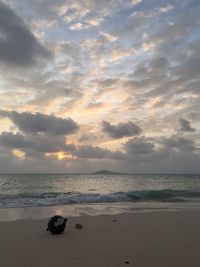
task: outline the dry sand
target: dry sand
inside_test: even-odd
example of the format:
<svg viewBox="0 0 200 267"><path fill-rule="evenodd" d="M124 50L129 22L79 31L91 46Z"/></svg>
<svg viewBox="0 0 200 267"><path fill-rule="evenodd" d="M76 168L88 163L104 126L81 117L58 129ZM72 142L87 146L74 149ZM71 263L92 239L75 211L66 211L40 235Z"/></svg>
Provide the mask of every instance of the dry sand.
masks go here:
<svg viewBox="0 0 200 267"><path fill-rule="evenodd" d="M45 231L48 220L31 220L0 223L0 267L22 267L26 266L49 267L55 267L60 266L71 267L75 266L84 267L112 267L124 266L147 267L200 267L200 211L180 211L178 212L160 212L113 215L90 216L76 217L71 219L71 229L69 233L69 225L67 225L65 233L57 236ZM75 223L81 223L84 228L79 230L74 228Z"/></svg>

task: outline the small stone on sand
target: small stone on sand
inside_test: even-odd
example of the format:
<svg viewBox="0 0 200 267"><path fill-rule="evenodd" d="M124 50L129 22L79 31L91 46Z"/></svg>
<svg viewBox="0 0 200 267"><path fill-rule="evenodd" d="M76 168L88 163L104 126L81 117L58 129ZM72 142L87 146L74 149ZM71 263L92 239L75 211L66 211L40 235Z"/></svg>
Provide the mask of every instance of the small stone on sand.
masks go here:
<svg viewBox="0 0 200 267"><path fill-rule="evenodd" d="M75 225L75 228L78 229L83 229L83 228L82 224L79 224L79 223Z"/></svg>

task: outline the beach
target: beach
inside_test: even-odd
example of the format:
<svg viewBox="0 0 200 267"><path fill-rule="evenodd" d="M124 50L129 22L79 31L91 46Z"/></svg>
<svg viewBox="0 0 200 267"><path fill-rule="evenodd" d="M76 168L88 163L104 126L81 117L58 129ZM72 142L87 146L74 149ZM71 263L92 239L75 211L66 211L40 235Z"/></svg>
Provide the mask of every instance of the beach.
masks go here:
<svg viewBox="0 0 200 267"><path fill-rule="evenodd" d="M72 267L76 266L81 267L116 267L120 266L151 267L200 267L199 249L200 245L200 210L187 210L185 211L172 211L142 212L126 214L90 216L80 216L70 218L71 224L67 223L65 232L60 235L52 235L46 230L48 219L34 220L19 220L7 222L0 222L0 266L5 267L26 267L31 266L44 267L67 266ZM83 224L83 229L74 229L77 223Z"/></svg>

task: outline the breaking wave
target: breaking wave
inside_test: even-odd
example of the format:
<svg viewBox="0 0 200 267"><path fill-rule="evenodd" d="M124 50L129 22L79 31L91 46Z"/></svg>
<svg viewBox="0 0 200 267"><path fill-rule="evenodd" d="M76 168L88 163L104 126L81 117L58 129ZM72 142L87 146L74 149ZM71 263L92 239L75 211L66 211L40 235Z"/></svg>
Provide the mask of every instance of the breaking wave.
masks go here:
<svg viewBox="0 0 200 267"><path fill-rule="evenodd" d="M4 195L0 195L0 208L28 207L45 206L59 205L70 204L74 204L111 203L136 202L147 202L151 201L158 202L173 202L200 201L200 191L182 190L146 190L140 191L119 192L108 194L87 194L71 192L61 193L54 193L32 194Z"/></svg>

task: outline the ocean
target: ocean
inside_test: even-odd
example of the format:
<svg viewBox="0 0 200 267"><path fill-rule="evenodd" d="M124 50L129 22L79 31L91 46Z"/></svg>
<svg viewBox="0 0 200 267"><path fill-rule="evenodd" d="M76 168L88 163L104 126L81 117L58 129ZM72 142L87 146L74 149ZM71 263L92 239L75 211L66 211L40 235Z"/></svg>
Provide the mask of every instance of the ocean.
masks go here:
<svg viewBox="0 0 200 267"><path fill-rule="evenodd" d="M32 207L40 207L62 205L70 205L75 206L87 205L91 206L100 205L114 206L121 205L134 208L141 207L153 208L158 207L196 207L200 206L200 175L184 174L161 174L148 174L143 175L139 174L126 175L114 174L116 175L95 174L93 175L69 174L6 174L0 176L0 209L9 208Z"/></svg>

